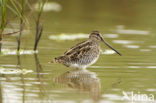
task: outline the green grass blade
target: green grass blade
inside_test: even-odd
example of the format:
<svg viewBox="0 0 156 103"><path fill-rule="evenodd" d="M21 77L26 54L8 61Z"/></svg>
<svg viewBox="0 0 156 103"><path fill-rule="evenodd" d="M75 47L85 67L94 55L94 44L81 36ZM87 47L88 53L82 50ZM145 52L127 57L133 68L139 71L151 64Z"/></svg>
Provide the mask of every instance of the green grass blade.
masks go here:
<svg viewBox="0 0 156 103"><path fill-rule="evenodd" d="M13 0L10 0L11 3L15 9L18 14L21 19L22 17L22 16L18 8L14 2Z"/></svg>

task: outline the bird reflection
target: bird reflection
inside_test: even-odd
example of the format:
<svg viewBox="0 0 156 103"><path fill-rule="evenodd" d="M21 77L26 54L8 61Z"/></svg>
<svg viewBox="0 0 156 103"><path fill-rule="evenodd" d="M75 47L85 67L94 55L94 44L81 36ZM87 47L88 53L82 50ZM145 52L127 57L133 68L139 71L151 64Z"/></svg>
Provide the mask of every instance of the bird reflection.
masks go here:
<svg viewBox="0 0 156 103"><path fill-rule="evenodd" d="M56 81L54 82L65 84L69 87L72 88L78 89L82 91L88 91L88 92L90 96L93 100L99 100L100 96L100 80L96 75L96 73L88 71L89 70L73 70L69 71L65 73L54 79Z"/></svg>

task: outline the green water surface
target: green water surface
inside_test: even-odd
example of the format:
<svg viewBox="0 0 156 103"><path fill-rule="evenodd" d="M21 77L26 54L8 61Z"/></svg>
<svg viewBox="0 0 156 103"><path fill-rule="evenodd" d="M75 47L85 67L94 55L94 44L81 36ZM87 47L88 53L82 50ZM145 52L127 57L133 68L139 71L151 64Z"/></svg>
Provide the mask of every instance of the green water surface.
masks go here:
<svg viewBox="0 0 156 103"><path fill-rule="evenodd" d="M47 11L43 14L44 30L43 35L40 41L38 49L38 54L13 55L9 54L0 56L0 69L5 69L18 70L22 71L26 70L30 70L33 72L25 73L22 72L18 73L0 73L0 103L95 103L93 102L102 103L132 103L132 101L123 99L124 95L123 92L132 92L139 95L145 94L149 97L154 96L156 101L156 0L55 0L52 2L57 2L61 7L61 11L57 12L53 11ZM53 64L47 63L55 57L62 55L65 51L77 43L87 39L88 38L71 40L53 40L48 38L51 35L57 36L63 33L67 35L75 35L79 33L84 34L88 34L94 30L99 30L104 36L106 41L112 46L120 52L122 56L115 54L101 54L97 62L86 70L85 71L72 69L59 64ZM22 34L22 50L33 50L35 29L34 20L30 21L30 27L25 29L29 31ZM3 49L15 50L17 45L16 36L5 36L3 42ZM105 45L101 43L101 47L102 51L111 50ZM10 21L17 30L18 21L16 20ZM134 103L155 103L156 102L143 101L145 102L134 101ZM31 13L26 13L30 18Z"/></svg>

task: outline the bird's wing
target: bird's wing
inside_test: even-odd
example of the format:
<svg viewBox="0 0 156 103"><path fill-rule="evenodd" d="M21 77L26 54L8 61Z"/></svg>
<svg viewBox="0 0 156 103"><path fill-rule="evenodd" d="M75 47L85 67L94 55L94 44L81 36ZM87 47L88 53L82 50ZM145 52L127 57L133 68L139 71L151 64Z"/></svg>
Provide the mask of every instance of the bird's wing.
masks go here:
<svg viewBox="0 0 156 103"><path fill-rule="evenodd" d="M83 41L83 42L77 44L65 52L64 55L68 55L73 53L72 52L76 51L84 47L84 46L89 44L91 42L87 41Z"/></svg>
<svg viewBox="0 0 156 103"><path fill-rule="evenodd" d="M73 47L66 52L65 51L64 56L69 57L71 59L77 59L82 56L86 55L89 50L91 49L92 44L93 43L89 41L86 41L82 42Z"/></svg>

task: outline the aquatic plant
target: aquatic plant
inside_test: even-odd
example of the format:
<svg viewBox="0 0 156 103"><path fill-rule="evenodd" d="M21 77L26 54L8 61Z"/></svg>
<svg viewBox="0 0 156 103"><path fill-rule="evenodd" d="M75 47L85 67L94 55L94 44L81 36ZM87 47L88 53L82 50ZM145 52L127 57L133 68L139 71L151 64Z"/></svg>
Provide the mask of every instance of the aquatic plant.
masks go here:
<svg viewBox="0 0 156 103"><path fill-rule="evenodd" d="M24 15L25 13L25 7L27 6L31 7L28 5L27 5L29 1L21 0L18 1L14 0L0 0L0 15L1 13L0 20L0 52L1 54L2 40L3 36L3 32L6 26L6 18L7 8L11 10L9 11L12 11L14 15L16 15L19 19L20 23L19 27L19 31L18 31L11 33L7 33L8 35L12 34L20 32L19 33L19 34L17 38L17 43L18 43L17 47L17 51L20 51L21 43L22 32L23 32L26 21L27 21ZM45 3L49 0L38 0L37 16L32 15L34 16L32 17L36 17L35 18L36 31L35 36L34 51L38 50L37 49L38 44L40 39L42 35L43 27L43 23L41 23L41 16L43 12L43 7L44 9ZM30 19L32 19L31 17Z"/></svg>
<svg viewBox="0 0 156 103"><path fill-rule="evenodd" d="M22 0L21 3L21 11L20 24L20 32L18 38L18 42L17 51L21 50L20 49L20 47L21 41L22 31L24 28L24 14L25 4L25 0Z"/></svg>
<svg viewBox="0 0 156 103"><path fill-rule="evenodd" d="M45 3L48 1L46 0L39 0L38 3L38 8L37 15L35 23L36 23L36 32L35 37L34 50L35 52L37 49L37 47L40 39L42 35L43 28L43 24L41 22L41 16L43 12L43 7L44 9Z"/></svg>
<svg viewBox="0 0 156 103"><path fill-rule="evenodd" d="M3 35L4 34L2 34L6 25L6 16L7 6L8 0L0 0L0 12L1 16L0 25L0 55L1 53L2 43Z"/></svg>
<svg viewBox="0 0 156 103"><path fill-rule="evenodd" d="M0 74L23 74L32 73L33 71L34 70L22 69L9 68L4 68L0 69Z"/></svg>
<svg viewBox="0 0 156 103"><path fill-rule="evenodd" d="M37 51L29 50L25 50L21 49L18 51L14 49L2 49L1 54L1 56L10 55L31 55L37 53L39 52Z"/></svg>
<svg viewBox="0 0 156 103"><path fill-rule="evenodd" d="M20 47L21 37L24 24L24 12L25 4L25 0L21 0L21 2L12 0L7 1L9 0L1 0L0 3L0 8L1 14L0 12L1 16L0 29L0 52L1 54L2 42L3 36L3 32L6 26L6 22L7 16L6 17L7 12L7 8L9 8L9 10L13 12L13 14L17 15L20 19L20 30L12 33L8 33L5 35L9 35L11 34L18 33L19 31L18 44L17 50L19 51ZM20 5L17 5L18 4Z"/></svg>
<svg viewBox="0 0 156 103"><path fill-rule="evenodd" d="M10 9L15 12L15 14L19 17L20 21L20 27L19 34L17 40L18 45L17 46L17 51L21 50L20 49L21 41L22 32L24 28L24 23L25 25L24 20L25 20L24 15L25 7L26 3L25 0L16 1L10 0L11 4L13 5L14 9Z"/></svg>

